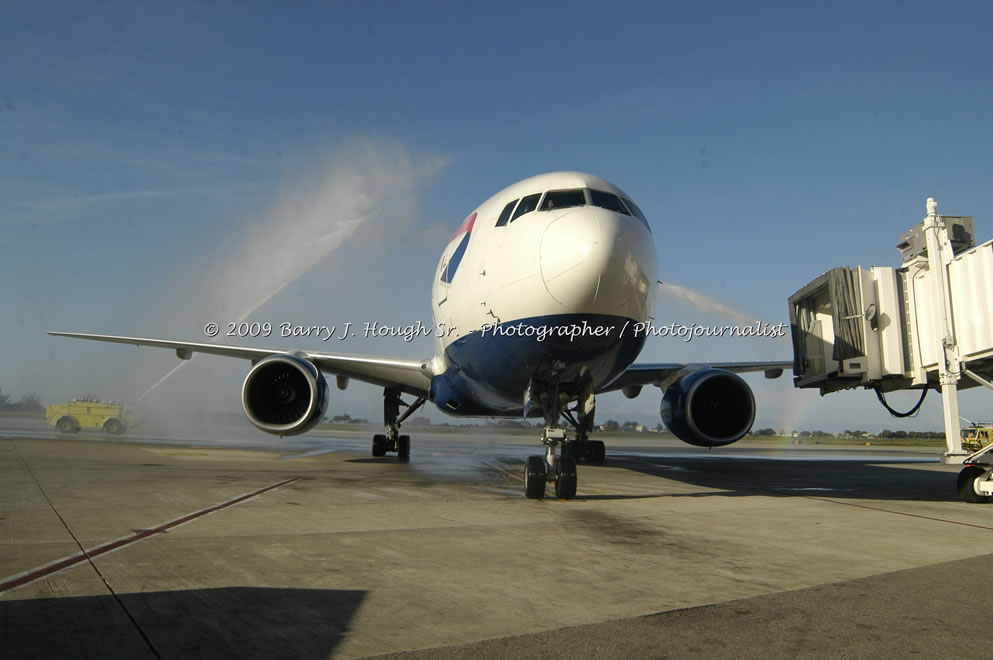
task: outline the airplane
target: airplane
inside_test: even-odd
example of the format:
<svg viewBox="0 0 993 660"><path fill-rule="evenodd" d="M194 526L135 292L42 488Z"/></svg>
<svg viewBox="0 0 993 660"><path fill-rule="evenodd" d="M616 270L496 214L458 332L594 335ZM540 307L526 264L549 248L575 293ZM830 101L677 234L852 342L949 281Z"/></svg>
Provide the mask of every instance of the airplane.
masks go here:
<svg viewBox="0 0 993 660"><path fill-rule="evenodd" d="M410 436L399 433L403 422L428 401L450 416L543 417L543 455L528 456L524 466L524 489L527 499L542 499L550 482L558 499L574 499L577 491L577 460L602 464L606 453L604 441L592 440L596 395L619 390L632 399L647 385L663 389L660 411L663 423L685 443L706 447L726 446L748 433L755 418L755 397L739 373L763 371L768 378L779 377L792 361L636 364L651 327L657 290L657 257L651 229L643 212L623 190L602 178L587 173L563 171L529 177L493 195L465 218L443 250L432 283L432 307L436 353L425 360L224 345L111 335L55 332L50 335L173 349L181 360L200 353L247 359L253 363L242 385L242 406L247 419L260 430L281 436L305 433L323 419L331 395L323 373L333 375L340 390L352 379L383 387L385 433L373 435L372 456L396 453L401 461L410 457ZM404 394L415 398L411 404L401 400Z"/></svg>

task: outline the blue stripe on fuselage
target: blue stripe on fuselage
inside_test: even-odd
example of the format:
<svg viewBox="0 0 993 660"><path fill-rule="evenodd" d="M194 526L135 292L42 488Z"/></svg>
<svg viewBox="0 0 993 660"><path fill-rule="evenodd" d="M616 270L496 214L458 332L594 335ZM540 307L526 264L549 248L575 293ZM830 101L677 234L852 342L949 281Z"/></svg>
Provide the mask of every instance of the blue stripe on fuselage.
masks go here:
<svg viewBox="0 0 993 660"><path fill-rule="evenodd" d="M583 383L591 380L595 390L613 381L634 361L645 342L645 335L631 330L635 321L621 317L604 315L570 314L527 318L502 324L489 329L474 332L453 342L445 351L450 368L432 379L430 396L440 409L456 415L521 415L524 392L529 381L559 383L566 391L579 390Z"/></svg>
<svg viewBox="0 0 993 660"><path fill-rule="evenodd" d="M472 233L467 232L454 252L444 270L441 277L441 281L445 283L451 283L457 269L464 255Z"/></svg>

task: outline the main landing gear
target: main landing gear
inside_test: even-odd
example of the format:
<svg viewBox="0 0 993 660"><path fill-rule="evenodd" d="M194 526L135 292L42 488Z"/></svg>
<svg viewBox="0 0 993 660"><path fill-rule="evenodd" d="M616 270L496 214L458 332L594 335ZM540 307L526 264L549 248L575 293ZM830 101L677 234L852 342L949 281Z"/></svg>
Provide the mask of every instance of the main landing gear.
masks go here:
<svg viewBox="0 0 993 660"><path fill-rule="evenodd" d="M542 388L533 383L529 387L526 401L535 400L544 411L545 425L540 441L545 447L545 456L535 455L527 457L524 475L525 496L530 499L544 499L547 482L553 482L555 495L558 499L573 499L577 491L577 459L581 458L591 462L603 463L605 453L603 441L589 440L588 435L593 426L595 400L591 391L584 392L573 410L565 410L566 396L560 395L557 384ZM562 417L576 429L575 440L568 440L566 431L555 424ZM560 455L556 457L556 448L561 445Z"/></svg>
<svg viewBox="0 0 993 660"><path fill-rule="evenodd" d="M419 397L413 404L408 404L400 399L401 391L396 388L384 388L384 422L387 432L383 434L377 434L373 436L372 447L372 456L377 457L382 457L389 453L396 452L399 460L408 460L410 455L410 435L399 435L400 424L425 403L425 397ZM401 405L407 409L400 415Z"/></svg>

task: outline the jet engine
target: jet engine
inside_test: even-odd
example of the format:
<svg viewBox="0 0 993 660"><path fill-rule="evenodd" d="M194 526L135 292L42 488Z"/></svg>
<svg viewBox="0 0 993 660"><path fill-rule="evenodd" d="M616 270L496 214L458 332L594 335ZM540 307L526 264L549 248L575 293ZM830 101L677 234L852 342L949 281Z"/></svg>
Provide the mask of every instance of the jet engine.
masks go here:
<svg viewBox="0 0 993 660"><path fill-rule="evenodd" d="M722 369L708 368L692 372L681 377L666 390L661 403L660 413L663 422L669 430L684 442L697 446L712 447L724 446L737 441L749 431L754 421L755 413L755 402L750 388L744 380L734 373Z"/></svg>
<svg viewBox="0 0 993 660"><path fill-rule="evenodd" d="M312 429L322 418L327 409L329 397L329 390L326 380L317 368L302 354L281 354L268 357L255 364L246 377L242 390L242 402L244 411L249 421L262 431L281 435L297 435Z"/></svg>

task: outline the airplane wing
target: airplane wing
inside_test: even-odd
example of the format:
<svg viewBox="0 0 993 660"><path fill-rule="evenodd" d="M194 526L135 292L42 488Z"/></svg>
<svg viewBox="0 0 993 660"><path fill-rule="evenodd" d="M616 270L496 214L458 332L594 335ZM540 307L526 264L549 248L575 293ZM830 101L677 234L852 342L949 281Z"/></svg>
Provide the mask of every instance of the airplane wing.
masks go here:
<svg viewBox="0 0 993 660"><path fill-rule="evenodd" d="M696 363L657 363L635 364L630 367L602 391L613 391L627 387L654 385L665 389L677 378L684 374L701 369L711 368L722 369L736 373L742 373L764 371L767 378L776 378L782 375L784 370L792 370L793 361L774 361L772 362L718 362Z"/></svg>
<svg viewBox="0 0 993 660"><path fill-rule="evenodd" d="M426 397L433 377L432 360L426 359L394 358L313 352L299 350L260 348L123 336L49 331L49 335L71 337L99 341L173 349L180 359L190 359L193 353L200 353L245 359L256 362L272 355L285 354L302 354L323 372L384 387L396 387L409 394Z"/></svg>
<svg viewBox="0 0 993 660"><path fill-rule="evenodd" d="M255 362L273 355L289 353L302 354L323 372L384 387L397 387L407 394L426 397L434 374L431 359L396 358L315 352L297 350L250 347L123 336L49 331L49 335L71 337L99 341L173 349L180 359L190 359L193 353L200 353L245 359ZM794 366L792 362L772 362L647 363L633 365L601 392L615 391L627 387L655 385L664 389L680 376L699 369L716 368L738 373L764 371L767 378L775 378Z"/></svg>

